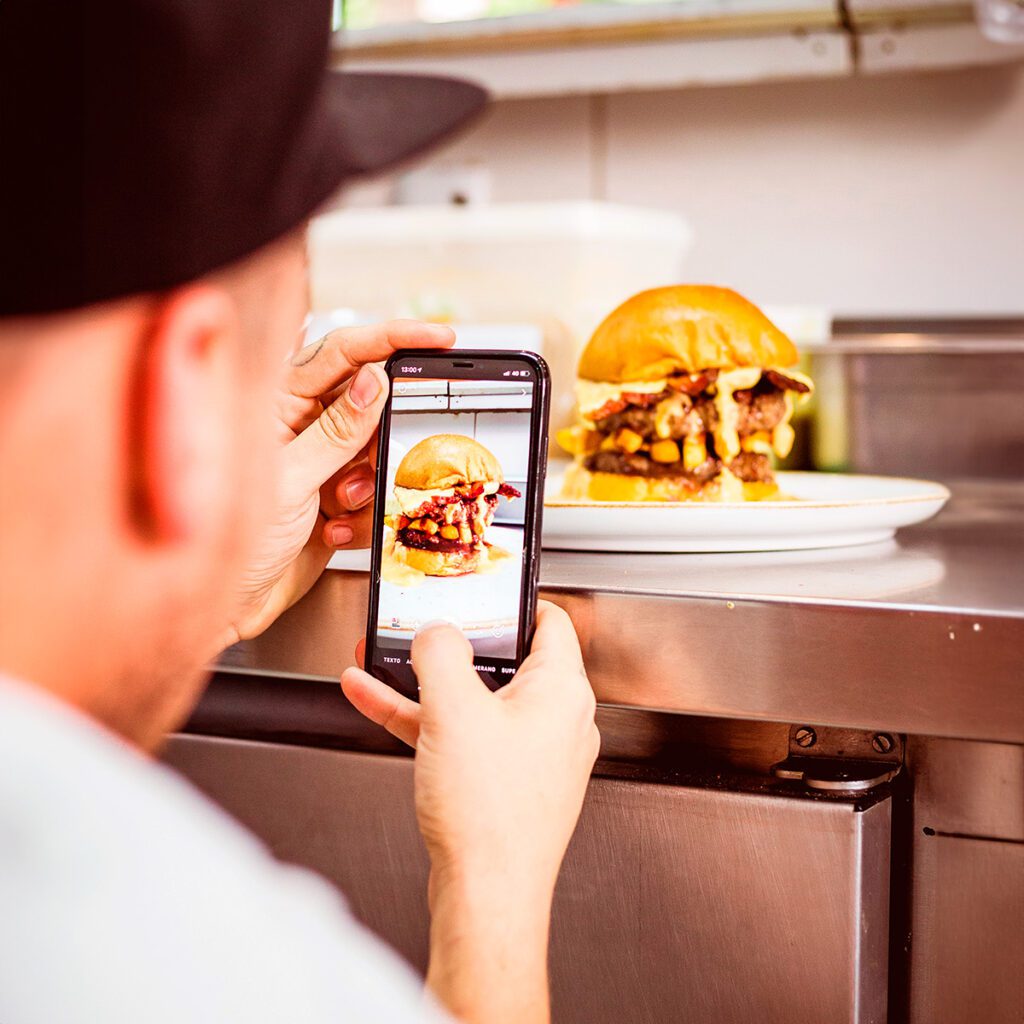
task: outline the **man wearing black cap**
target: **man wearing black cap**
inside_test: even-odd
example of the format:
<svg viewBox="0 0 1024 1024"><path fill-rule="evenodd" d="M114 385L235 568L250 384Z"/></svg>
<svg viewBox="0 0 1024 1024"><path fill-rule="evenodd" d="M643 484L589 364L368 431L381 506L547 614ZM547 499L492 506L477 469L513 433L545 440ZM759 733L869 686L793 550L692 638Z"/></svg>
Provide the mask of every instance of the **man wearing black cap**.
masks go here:
<svg viewBox="0 0 1024 1024"><path fill-rule="evenodd" d="M328 3L315 0L118 0L82 5L0 0L0 634L0 1019L3 1023L419 1021L444 1017L397 961L350 920L325 882L273 863L262 847L181 781L143 756L186 716L203 683L203 667L227 642L258 633L312 585L333 549L365 542L373 481L367 454L388 384L378 364L396 347L451 345L451 331L405 321L341 333L295 354L305 308L304 223L345 180L407 158L466 121L484 104L480 90L459 82L326 74ZM547 1019L546 947L551 895L597 750L593 703L572 626L558 608L543 607L533 653L509 688L492 695L474 674L468 642L450 626L427 627L412 648L422 701L413 705L355 668L345 673L345 693L364 712L416 747L416 806L432 863L430 991L462 1021L529 1023Z"/></svg>

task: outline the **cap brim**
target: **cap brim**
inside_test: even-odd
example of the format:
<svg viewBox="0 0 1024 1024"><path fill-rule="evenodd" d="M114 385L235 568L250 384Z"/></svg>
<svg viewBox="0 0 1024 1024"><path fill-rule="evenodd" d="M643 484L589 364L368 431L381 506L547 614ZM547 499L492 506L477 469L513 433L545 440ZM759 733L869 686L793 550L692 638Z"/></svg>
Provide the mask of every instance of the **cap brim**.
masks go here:
<svg viewBox="0 0 1024 1024"><path fill-rule="evenodd" d="M418 155L466 126L482 113L488 102L488 93L479 86L463 80L423 75L344 71L329 73L327 102L339 135L333 148L341 153L344 161L343 178L360 177L380 172Z"/></svg>

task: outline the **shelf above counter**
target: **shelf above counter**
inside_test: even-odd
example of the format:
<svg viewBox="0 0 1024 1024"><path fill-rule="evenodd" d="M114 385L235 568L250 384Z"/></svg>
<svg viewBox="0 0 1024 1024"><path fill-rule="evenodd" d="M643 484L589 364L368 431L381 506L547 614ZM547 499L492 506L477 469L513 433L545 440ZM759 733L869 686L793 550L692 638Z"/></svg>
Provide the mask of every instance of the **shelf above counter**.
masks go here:
<svg viewBox="0 0 1024 1024"><path fill-rule="evenodd" d="M606 93L778 80L845 77L858 73L879 73L988 64L1024 59L1024 45L995 44L984 38L974 23L972 5L957 0L764 0L689 0L682 2L642 5L586 5L562 7L534 14L437 24L415 23L337 32L335 38L335 59L349 69L454 75L479 81L498 99Z"/></svg>

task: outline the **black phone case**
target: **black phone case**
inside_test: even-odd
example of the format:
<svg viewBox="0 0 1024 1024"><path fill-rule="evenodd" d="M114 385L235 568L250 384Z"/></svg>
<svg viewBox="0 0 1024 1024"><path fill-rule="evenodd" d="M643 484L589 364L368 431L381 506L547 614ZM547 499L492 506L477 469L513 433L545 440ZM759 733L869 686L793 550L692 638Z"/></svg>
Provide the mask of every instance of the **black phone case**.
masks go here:
<svg viewBox="0 0 1024 1024"><path fill-rule="evenodd" d="M529 649L535 627L538 592L544 486L546 475L549 438L550 374L546 363L539 354L523 351L483 350L399 350L384 364L390 383L393 379L395 366L404 360L420 362L426 359L438 358L446 360L451 368L458 368L461 363L526 361L534 370L534 399L531 410L531 459L533 485L527 488L524 518L524 599L518 628L516 666L521 663ZM379 454L377 461L373 521L372 549L364 663L368 672L382 678L374 668L382 552L387 460ZM390 393L380 424L378 453L386 452L390 434L392 409ZM415 700L417 695L415 686L405 686L393 679L382 680Z"/></svg>

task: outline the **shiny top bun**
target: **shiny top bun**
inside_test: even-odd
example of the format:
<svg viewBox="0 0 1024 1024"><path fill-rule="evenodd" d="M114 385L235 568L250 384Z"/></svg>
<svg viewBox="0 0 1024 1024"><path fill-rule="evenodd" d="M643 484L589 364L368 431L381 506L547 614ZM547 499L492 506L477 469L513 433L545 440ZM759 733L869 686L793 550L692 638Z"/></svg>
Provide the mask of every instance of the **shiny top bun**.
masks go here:
<svg viewBox="0 0 1024 1024"><path fill-rule="evenodd" d="M763 367L788 367L798 362L796 346L754 305L731 289L704 285L678 285L644 291L627 300L604 319L581 355L578 374L585 380L608 382L658 380L677 373L692 373L708 368Z"/></svg>
<svg viewBox="0 0 1024 1024"><path fill-rule="evenodd" d="M438 491L469 483L486 482L504 482L501 467L494 455L473 438L452 434L439 434L425 438L412 447L398 466L395 476L396 486L428 491Z"/></svg>

